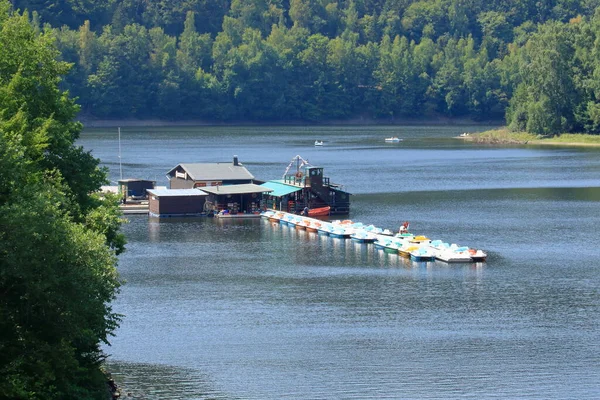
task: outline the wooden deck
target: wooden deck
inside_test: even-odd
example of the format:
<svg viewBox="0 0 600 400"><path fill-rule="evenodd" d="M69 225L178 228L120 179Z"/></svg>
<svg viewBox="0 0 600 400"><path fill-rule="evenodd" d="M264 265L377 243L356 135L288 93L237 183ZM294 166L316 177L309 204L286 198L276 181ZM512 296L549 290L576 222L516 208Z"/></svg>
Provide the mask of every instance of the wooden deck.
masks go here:
<svg viewBox="0 0 600 400"><path fill-rule="evenodd" d="M149 206L147 201L139 203L131 203L121 204L119 207L123 213L124 215L141 214L148 214L149 210Z"/></svg>

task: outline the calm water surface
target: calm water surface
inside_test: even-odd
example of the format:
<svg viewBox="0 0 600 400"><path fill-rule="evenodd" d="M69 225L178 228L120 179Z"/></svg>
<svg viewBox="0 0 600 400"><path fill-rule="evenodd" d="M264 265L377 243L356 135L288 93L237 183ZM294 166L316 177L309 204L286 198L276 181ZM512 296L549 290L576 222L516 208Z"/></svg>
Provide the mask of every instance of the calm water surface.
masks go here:
<svg viewBox="0 0 600 400"><path fill-rule="evenodd" d="M119 270L126 282L113 308L126 316L107 350L114 377L136 396L151 399L518 399L598 399L600 390L600 149L533 147L495 147L470 144L451 138L461 133L486 129L479 127L264 127L122 128L122 165L124 177L152 179L167 186L166 172L180 162L227 162L235 155L258 179L278 179L296 154L325 169L324 174L353 194L351 219L394 229L407 219L413 232L488 251L488 263L450 265L438 262L416 263L378 251L374 247L297 231L261 220L225 221L214 219L157 219L133 215L124 229L129 239L128 250L120 257ZM109 168L111 181L119 178L117 129L86 130L79 141ZM405 138L401 143L389 144L382 139L391 135ZM315 139L326 141L319 149L312 145Z"/></svg>

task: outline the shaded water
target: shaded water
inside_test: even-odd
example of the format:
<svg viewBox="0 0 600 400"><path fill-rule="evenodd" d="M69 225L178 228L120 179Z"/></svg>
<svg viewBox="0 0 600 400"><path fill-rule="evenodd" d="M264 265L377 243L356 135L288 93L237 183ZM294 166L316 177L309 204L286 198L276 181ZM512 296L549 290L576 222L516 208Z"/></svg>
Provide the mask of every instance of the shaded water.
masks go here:
<svg viewBox="0 0 600 400"><path fill-rule="evenodd" d="M258 179L278 179L296 153L324 168L325 174L352 194L351 219L394 229L407 219L415 233L487 250L488 263L451 265L438 262L416 263L378 251L369 246L295 230L261 220L229 221L214 219L157 219L133 215L124 229L129 238L128 250L120 258L119 271L127 283L113 306L126 317L106 351L111 354L109 367L126 387L151 399L381 399L488 398L591 399L600 398L600 262L600 233L600 149L509 147L493 147L464 143L451 137L482 127L205 127L122 129L122 157L124 176L158 180L159 186L168 184L164 173L180 162L228 162L235 154ZM109 168L113 182L119 178L117 131L88 130L79 141ZM383 139L392 135L405 138L400 144L385 143ZM325 140L324 147L313 147L314 139Z"/></svg>

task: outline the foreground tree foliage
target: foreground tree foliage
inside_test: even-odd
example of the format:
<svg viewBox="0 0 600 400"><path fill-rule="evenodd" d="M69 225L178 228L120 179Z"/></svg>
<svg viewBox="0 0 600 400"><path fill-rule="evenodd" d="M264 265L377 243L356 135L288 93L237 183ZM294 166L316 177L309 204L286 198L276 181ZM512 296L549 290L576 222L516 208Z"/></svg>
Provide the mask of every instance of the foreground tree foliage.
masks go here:
<svg viewBox="0 0 600 400"><path fill-rule="evenodd" d="M510 128L548 135L568 131L599 132L600 119L596 40L600 27L595 9L599 4L594 0L402 0L195 0L177 1L101 0L49 2L42 0L12 0L15 7L41 13L34 19L35 28L54 32L63 60L75 64L64 84L78 98L86 115L111 119L124 117L237 121L312 121L359 118L379 119L448 117L481 120L505 118Z"/></svg>
<svg viewBox="0 0 600 400"><path fill-rule="evenodd" d="M74 145L82 126L73 120L79 110L68 94L59 90L60 77L68 71L69 65L56 60L59 54L54 46L51 32L38 33L27 15L11 14L9 2L0 1L0 335L0 397L14 399L105 399L107 395L105 377L100 368L103 356L100 346L117 326L119 318L111 309L110 303L119 288L119 280L115 269L116 255L124 249L124 237L119 233L120 221L116 201L102 200L93 195L106 180L105 172L98 168L99 162L81 148Z"/></svg>

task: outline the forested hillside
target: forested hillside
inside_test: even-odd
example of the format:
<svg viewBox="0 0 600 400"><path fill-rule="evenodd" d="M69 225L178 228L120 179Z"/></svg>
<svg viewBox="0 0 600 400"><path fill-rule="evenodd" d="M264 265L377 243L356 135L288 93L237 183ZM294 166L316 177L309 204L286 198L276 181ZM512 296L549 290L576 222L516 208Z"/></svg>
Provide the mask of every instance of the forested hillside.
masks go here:
<svg viewBox="0 0 600 400"><path fill-rule="evenodd" d="M485 120L505 117L510 128L545 134L575 131L600 132L600 56L597 38L600 34L600 0L267 0L91 0L87 1L13 0L14 8L29 10L35 28L53 32L64 60L75 65L63 84L78 100L86 114L104 118L147 117L233 121L314 121L363 117L377 119L442 116Z"/></svg>

